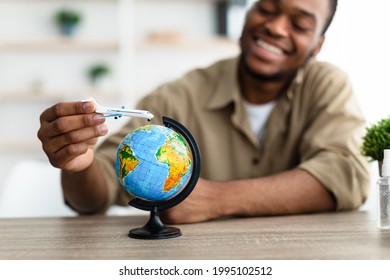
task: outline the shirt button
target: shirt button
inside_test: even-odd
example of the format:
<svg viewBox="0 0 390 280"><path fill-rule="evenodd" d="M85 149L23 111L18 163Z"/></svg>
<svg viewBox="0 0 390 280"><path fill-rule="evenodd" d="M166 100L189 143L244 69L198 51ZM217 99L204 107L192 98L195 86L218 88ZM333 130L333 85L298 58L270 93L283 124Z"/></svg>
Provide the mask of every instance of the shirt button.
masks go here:
<svg viewBox="0 0 390 280"><path fill-rule="evenodd" d="M258 165L259 163L259 159L257 158L253 158L252 163L254 165Z"/></svg>

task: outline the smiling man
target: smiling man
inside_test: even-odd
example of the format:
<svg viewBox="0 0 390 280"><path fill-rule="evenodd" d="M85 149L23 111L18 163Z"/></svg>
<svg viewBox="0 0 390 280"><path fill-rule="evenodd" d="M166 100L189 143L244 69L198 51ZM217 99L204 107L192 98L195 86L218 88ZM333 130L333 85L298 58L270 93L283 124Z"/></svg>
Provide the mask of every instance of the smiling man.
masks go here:
<svg viewBox="0 0 390 280"><path fill-rule="evenodd" d="M164 84L138 103L139 109L147 109L155 115L154 122L159 124L163 115L173 118L184 124L196 138L202 152L202 165L201 178L191 195L179 205L162 213L162 217L166 222L175 223L199 222L226 216L253 216L293 214L325 211L357 209L366 200L369 182L368 163L359 155L360 133L364 126L364 120L346 74L331 64L316 61L315 57L324 43L324 35L334 15L337 4L336 0L262 0L255 3L248 12L240 41L242 53L239 57L218 62L205 69L198 69L190 72L178 80ZM62 180L65 198L70 206L81 213L101 213L114 203L126 205L130 197L119 185L114 169L116 149L126 134L145 123L138 119L131 119L122 130L109 138L95 150L96 138L108 132L101 118L95 118L93 103L70 102L56 104L41 114L41 127L38 133L45 151L53 165L62 169Z"/></svg>

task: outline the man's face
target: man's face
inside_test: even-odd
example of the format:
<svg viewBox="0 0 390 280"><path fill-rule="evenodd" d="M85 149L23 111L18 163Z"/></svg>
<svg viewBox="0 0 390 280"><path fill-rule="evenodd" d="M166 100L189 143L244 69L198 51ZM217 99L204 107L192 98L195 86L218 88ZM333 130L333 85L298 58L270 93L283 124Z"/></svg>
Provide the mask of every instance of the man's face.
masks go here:
<svg viewBox="0 0 390 280"><path fill-rule="evenodd" d="M323 40L322 32L329 15L329 1L321 0L261 0L256 3L248 13L240 42L242 53L243 62L250 71L256 75L271 79L279 78L283 79L293 73L306 62L307 58L318 53L321 47Z"/></svg>

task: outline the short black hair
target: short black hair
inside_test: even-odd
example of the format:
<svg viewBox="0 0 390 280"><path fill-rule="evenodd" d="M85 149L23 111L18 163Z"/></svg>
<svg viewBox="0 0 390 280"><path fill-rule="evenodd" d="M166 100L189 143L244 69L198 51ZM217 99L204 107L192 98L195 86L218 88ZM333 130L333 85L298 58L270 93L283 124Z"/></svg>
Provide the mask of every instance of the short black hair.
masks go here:
<svg viewBox="0 0 390 280"><path fill-rule="evenodd" d="M338 1L339 0L329 0L330 9L329 14L328 20L327 21L324 27L322 34L324 35L328 29L333 19L336 12Z"/></svg>

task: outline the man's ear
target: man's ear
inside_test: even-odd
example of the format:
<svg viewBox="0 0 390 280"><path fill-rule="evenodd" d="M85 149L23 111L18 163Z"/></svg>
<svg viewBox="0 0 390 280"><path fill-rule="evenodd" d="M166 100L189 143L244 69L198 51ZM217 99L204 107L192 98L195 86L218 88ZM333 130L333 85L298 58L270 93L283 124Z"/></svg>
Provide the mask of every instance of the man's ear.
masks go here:
<svg viewBox="0 0 390 280"><path fill-rule="evenodd" d="M325 40L325 36L321 36L321 38L320 38L318 43L317 44L317 45L313 51L312 54L313 58L314 57L319 53L322 47Z"/></svg>

